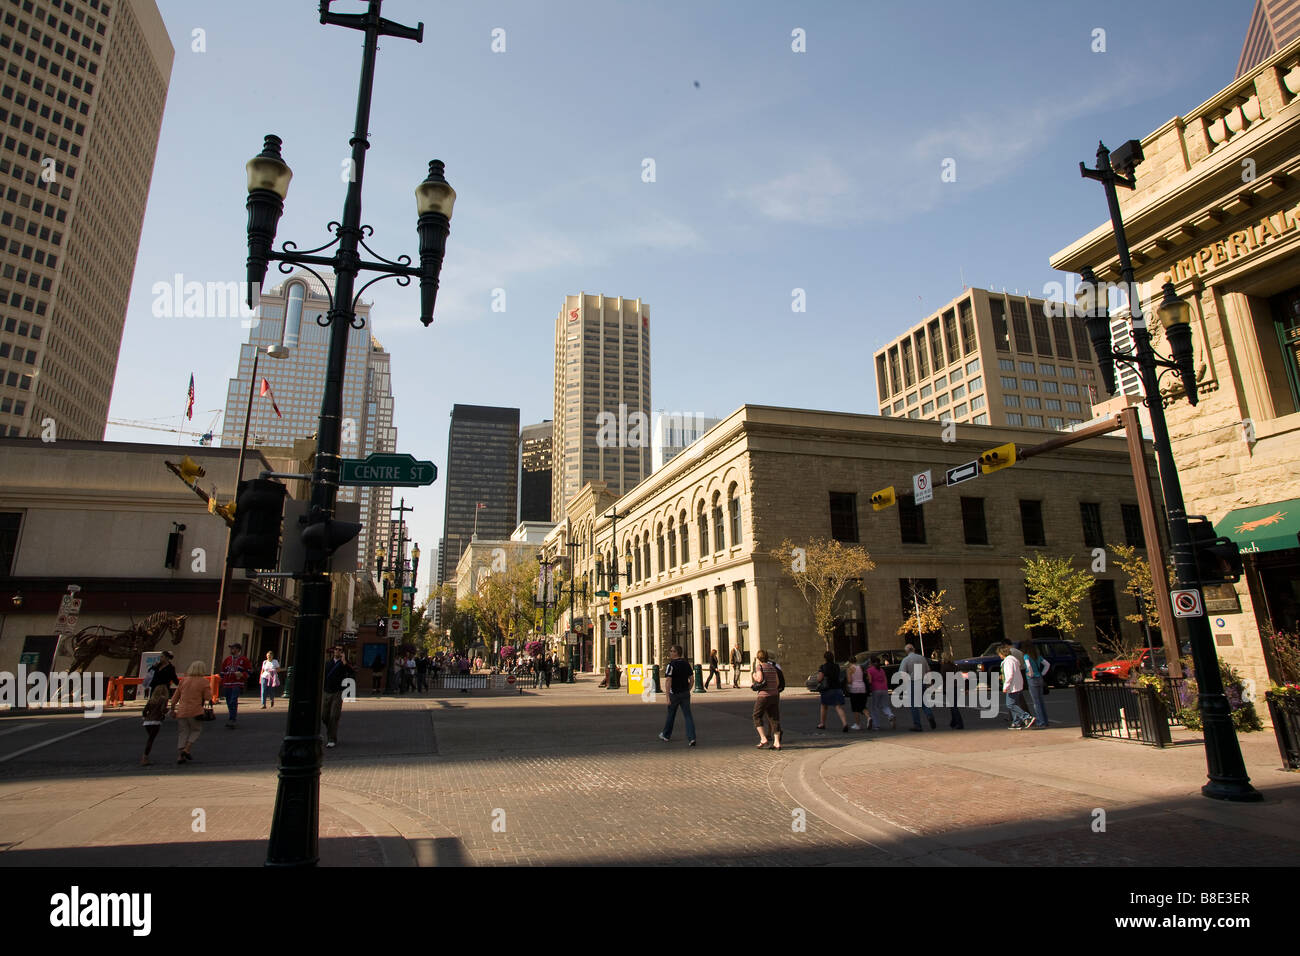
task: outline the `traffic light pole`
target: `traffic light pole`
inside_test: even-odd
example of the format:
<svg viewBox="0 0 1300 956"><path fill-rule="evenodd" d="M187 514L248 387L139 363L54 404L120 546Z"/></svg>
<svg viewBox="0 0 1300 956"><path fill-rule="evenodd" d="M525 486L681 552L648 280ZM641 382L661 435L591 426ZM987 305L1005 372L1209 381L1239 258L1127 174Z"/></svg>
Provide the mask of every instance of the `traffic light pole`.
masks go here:
<svg viewBox="0 0 1300 956"><path fill-rule="evenodd" d="M337 224L338 252L328 261L336 275L329 313L330 339L327 371L319 419L308 523L303 540L323 532L328 540L339 485L342 396L349 333L355 321L355 279L363 268L395 276L394 263L382 266L362 262L359 251L362 238L361 203L378 38L382 35L422 40L422 31L385 20L380 16L381 0L370 0L366 14L346 15L329 13L329 2L321 2L320 22L361 30L365 36L351 155L351 170L341 224ZM301 579L300 613L297 620L293 686L284 741L280 750L279 779L267 855L267 866L315 866L318 862L319 781L323 750L320 732L323 694L324 640L331 599L328 554L310 550ZM270 257L307 266L302 256L274 252ZM250 191L250 226L255 212ZM250 253L255 238L250 229Z"/></svg>

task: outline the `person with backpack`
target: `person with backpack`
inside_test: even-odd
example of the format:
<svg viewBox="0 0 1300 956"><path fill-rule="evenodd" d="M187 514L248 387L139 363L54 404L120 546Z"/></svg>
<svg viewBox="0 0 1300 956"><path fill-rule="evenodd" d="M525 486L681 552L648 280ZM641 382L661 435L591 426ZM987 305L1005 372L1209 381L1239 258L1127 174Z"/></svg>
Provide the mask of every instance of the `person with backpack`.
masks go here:
<svg viewBox="0 0 1300 956"><path fill-rule="evenodd" d="M693 679L693 669L684 656L683 648L679 645L673 645L670 649L671 658L665 669L665 676L668 682L668 706L666 720L663 731L659 735L659 740L670 741L678 708L683 711L689 747L696 747L696 732L691 709L690 696Z"/></svg>
<svg viewBox="0 0 1300 956"><path fill-rule="evenodd" d="M758 694L753 713L753 720L760 738L758 749L764 749L768 744L768 737L765 731L764 722L770 723L772 750L781 750L781 734L779 702L780 694L785 688L784 675L780 668L769 660L769 656L765 650L761 649L756 652L751 687Z"/></svg>

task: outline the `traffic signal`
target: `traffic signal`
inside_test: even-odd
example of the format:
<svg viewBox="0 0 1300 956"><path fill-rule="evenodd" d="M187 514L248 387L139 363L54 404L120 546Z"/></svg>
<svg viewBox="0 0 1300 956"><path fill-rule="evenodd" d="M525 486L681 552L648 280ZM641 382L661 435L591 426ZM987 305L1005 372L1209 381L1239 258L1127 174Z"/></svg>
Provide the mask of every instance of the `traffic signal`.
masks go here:
<svg viewBox="0 0 1300 956"><path fill-rule="evenodd" d="M1244 569L1238 545L1229 538L1216 536L1214 528L1205 516L1188 516L1188 528L1201 586L1235 583L1241 579Z"/></svg>
<svg viewBox="0 0 1300 956"><path fill-rule="evenodd" d="M188 484L193 486L199 477L204 477L206 473L204 468L187 455L183 458L178 470L183 480Z"/></svg>
<svg viewBox="0 0 1300 956"><path fill-rule="evenodd" d="M889 507L896 503L895 490L893 485L872 494L871 499L873 510L879 511Z"/></svg>
<svg viewBox="0 0 1300 956"><path fill-rule="evenodd" d="M403 599L401 588L390 588L387 593L387 598L388 612L390 616L396 616L401 615Z"/></svg>
<svg viewBox="0 0 1300 956"><path fill-rule="evenodd" d="M609 612L611 616L619 616L621 613L621 592L617 591L611 591L609 595Z"/></svg>
<svg viewBox="0 0 1300 956"><path fill-rule="evenodd" d="M229 563L231 567L263 570L276 568L278 561L280 536L286 487L275 481L261 478L242 481L238 485L236 514L231 536Z"/></svg>
<svg viewBox="0 0 1300 956"><path fill-rule="evenodd" d="M988 474L1006 467L1016 464L1016 447L1014 443L1008 443L981 453L979 460L982 474Z"/></svg>
<svg viewBox="0 0 1300 956"><path fill-rule="evenodd" d="M386 618L382 617L378 619L376 626L376 636L381 639L386 639L387 635L387 629L388 623Z"/></svg>
<svg viewBox="0 0 1300 956"><path fill-rule="evenodd" d="M333 552L360 534L361 527L359 523L328 519L305 526L301 533L308 564L318 566L327 561Z"/></svg>

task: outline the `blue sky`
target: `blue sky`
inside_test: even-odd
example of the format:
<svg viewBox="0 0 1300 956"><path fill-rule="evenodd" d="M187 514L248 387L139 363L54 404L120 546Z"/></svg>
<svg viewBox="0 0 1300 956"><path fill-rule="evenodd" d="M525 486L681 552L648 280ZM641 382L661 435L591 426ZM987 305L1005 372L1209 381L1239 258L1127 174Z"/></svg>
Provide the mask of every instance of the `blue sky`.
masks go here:
<svg viewBox="0 0 1300 956"><path fill-rule="evenodd" d="M448 417L454 402L519 407L524 424L552 417L553 322L566 293L639 296L650 306L653 407L721 417L745 402L875 413L872 351L970 285L1033 291L1065 278L1048 267L1049 257L1107 217L1101 188L1077 173L1102 138L1111 148L1189 111L1232 81L1252 3L1124 2L1061 3L455 2L387 0L384 16L407 24L425 20L425 41L381 40L363 202L376 251L389 258L417 252L413 191L433 158L443 159L458 194L434 325L418 323L418 291L388 281L372 287L374 332L392 355L399 450L445 465ZM277 237L307 248L326 242L325 223L340 218L360 62L361 33L318 24L315 0L157 1L177 50L109 417L136 420L179 416L191 371L198 385L194 426L202 432L222 405L246 333L235 318L154 318L152 286L178 273L200 282L242 280L246 253L244 163L276 132L294 175ZM428 568L443 519L440 483L406 495ZM109 440L167 441L161 433L109 426ZM795 288L806 291L806 313L791 312ZM505 289L505 312L492 312L493 289ZM792 51L794 29L805 30L806 52ZM956 182L940 181L946 159L955 161ZM365 9L358 0L338 0L339 13ZM505 52L490 49L497 28L504 30ZM654 160L655 182L642 181L646 158ZM1104 30L1105 52L1092 52L1097 29Z"/></svg>

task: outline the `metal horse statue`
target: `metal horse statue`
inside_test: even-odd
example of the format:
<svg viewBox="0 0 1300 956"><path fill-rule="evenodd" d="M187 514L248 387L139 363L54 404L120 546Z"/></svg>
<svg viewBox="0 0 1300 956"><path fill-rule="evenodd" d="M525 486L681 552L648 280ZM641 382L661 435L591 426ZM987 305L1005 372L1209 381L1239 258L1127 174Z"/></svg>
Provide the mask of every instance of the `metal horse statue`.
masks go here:
<svg viewBox="0 0 1300 956"><path fill-rule="evenodd" d="M130 628L120 629L97 626L84 628L73 637L70 645L74 660L71 670L84 672L94 659L101 656L129 661L125 677L135 677L141 653L155 648L164 632L171 632L173 647L182 642L187 617L169 612L157 612Z"/></svg>

